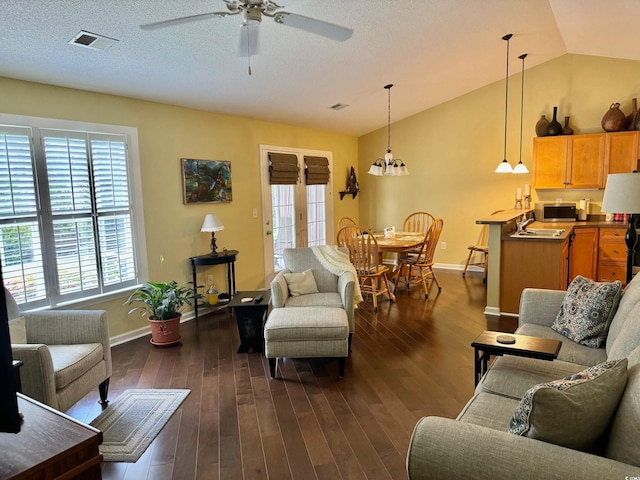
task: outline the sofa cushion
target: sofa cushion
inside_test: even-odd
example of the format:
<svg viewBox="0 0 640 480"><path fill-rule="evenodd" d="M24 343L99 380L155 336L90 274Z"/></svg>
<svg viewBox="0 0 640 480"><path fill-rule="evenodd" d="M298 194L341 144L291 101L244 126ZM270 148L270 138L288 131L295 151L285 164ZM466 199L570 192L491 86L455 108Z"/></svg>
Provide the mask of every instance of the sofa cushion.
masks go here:
<svg viewBox="0 0 640 480"><path fill-rule="evenodd" d="M606 343L606 349L608 353L612 347L614 342L619 338L619 334L624 325L629 318L631 312L640 301L640 275L636 275L623 291L616 313L612 319ZM640 319L636 319L635 322L640 322Z"/></svg>
<svg viewBox="0 0 640 480"><path fill-rule="evenodd" d="M102 361L104 356L102 344L98 343L91 343L89 344L57 345L48 345L53 364L56 387L58 390L68 385L89 371L96 365Z"/></svg>
<svg viewBox="0 0 640 480"><path fill-rule="evenodd" d="M640 345L628 356L628 376L626 388L620 400L615 416L612 421L605 452L606 457L622 462L640 467Z"/></svg>
<svg viewBox="0 0 640 480"><path fill-rule="evenodd" d="M618 406L627 381L627 358L616 361L610 361L591 367L563 379L536 385L526 392L512 417L509 428L510 433L536 439L570 448L586 451L593 450L599 438L606 432Z"/></svg>
<svg viewBox="0 0 640 480"><path fill-rule="evenodd" d="M325 307L344 308L341 297L338 293L328 292L326 293L318 293L305 295L301 295L294 297L293 296L289 297L286 303L285 307L309 307L314 306Z"/></svg>
<svg viewBox="0 0 640 480"><path fill-rule="evenodd" d="M9 324L10 340L12 344L27 344L27 339L25 319L22 315L18 317L9 320Z"/></svg>
<svg viewBox="0 0 640 480"><path fill-rule="evenodd" d="M611 282L597 282L578 275L570 284L558 314L551 328L572 340L586 346L597 348L605 342L610 323L615 313L619 303L623 284L618 280Z"/></svg>
<svg viewBox="0 0 640 480"><path fill-rule="evenodd" d="M526 392L534 385L551 381L571 375L583 370L587 366L557 360L549 361L513 356L503 356L495 359L490 369L483 377L476 390L492 393L520 400Z"/></svg>
<svg viewBox="0 0 640 480"><path fill-rule="evenodd" d="M514 411L519 404L519 400L505 397L484 392L480 392L472 397L457 417L458 421L478 425L497 430L504 431L508 429L510 420Z"/></svg>
<svg viewBox="0 0 640 480"><path fill-rule="evenodd" d="M640 343L640 302L631 311L619 331L617 338L609 345L608 354L608 359L619 359L628 356Z"/></svg>
<svg viewBox="0 0 640 480"><path fill-rule="evenodd" d="M310 269L300 273L293 273L283 274L287 284L289 292L292 296L306 295L309 294L318 293L318 288L312 271Z"/></svg>
<svg viewBox="0 0 640 480"><path fill-rule="evenodd" d="M318 261L311 248L306 247L304 248L286 248L283 252L284 264L293 272L302 272L311 269L319 292L334 292L338 291L338 277L322 266L322 264Z"/></svg>
<svg viewBox="0 0 640 480"><path fill-rule="evenodd" d="M572 341L567 340L563 335L546 326L531 323L527 323L519 327L515 332L515 334L547 338L562 341L562 346L558 354L557 359L567 362L575 363L586 366L590 366L598 364L608 360L606 351L604 347L596 348L588 347Z"/></svg>

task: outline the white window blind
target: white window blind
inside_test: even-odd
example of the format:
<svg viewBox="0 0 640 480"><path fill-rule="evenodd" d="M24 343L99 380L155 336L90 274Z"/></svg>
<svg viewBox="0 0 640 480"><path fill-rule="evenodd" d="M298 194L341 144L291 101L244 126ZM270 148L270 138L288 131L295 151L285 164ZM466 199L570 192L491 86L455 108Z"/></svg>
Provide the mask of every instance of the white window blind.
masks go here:
<svg viewBox="0 0 640 480"><path fill-rule="evenodd" d="M118 134L7 126L0 125L0 249L4 282L23 309L52 305L122 289L139 283L132 215L126 136Z"/></svg>

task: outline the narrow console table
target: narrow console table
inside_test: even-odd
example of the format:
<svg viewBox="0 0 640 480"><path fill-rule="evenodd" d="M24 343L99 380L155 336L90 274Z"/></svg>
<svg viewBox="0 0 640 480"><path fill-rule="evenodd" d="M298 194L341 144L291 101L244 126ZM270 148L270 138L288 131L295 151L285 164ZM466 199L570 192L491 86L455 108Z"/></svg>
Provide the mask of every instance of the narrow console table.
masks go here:
<svg viewBox="0 0 640 480"><path fill-rule="evenodd" d="M208 254L192 257L190 259L192 267L193 285L194 293L197 294L197 283L196 268L199 266L209 266L226 264L227 268L227 298L229 299L236 293L235 278L235 262L239 252L236 250L227 250L222 253L215 255ZM198 307L207 305L209 304L203 304L199 305L197 301L194 305L194 310L195 318L198 318Z"/></svg>
<svg viewBox="0 0 640 480"><path fill-rule="evenodd" d="M490 331L485 331L474 340L471 345L474 349L475 386L477 386L480 380L487 370L488 366L488 360L491 355L501 356L506 354L511 355L552 361L556 359L562 345L561 341L545 338L521 335L510 334L502 332ZM504 336L509 337L515 342L511 343L502 343L497 340Z"/></svg>
<svg viewBox="0 0 640 480"><path fill-rule="evenodd" d="M101 455L98 447L102 442L102 432L21 394L18 394L18 407L24 418L19 433L0 433L0 449L2 456L0 463L0 478L16 480L21 479L82 480L101 479Z"/></svg>

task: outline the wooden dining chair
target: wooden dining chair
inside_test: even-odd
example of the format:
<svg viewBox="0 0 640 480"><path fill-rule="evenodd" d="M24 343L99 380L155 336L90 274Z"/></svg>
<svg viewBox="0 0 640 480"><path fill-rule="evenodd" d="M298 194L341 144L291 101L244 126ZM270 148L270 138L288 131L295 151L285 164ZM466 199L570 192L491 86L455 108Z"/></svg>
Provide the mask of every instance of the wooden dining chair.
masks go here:
<svg viewBox="0 0 640 480"><path fill-rule="evenodd" d="M339 230L344 227L349 226L354 226L358 224L351 218L346 216L344 216L339 219L338 224L338 230Z"/></svg>
<svg viewBox="0 0 640 480"><path fill-rule="evenodd" d="M488 244L488 233L489 225L484 223L480 235L476 244L468 246L469 253L465 265L462 275L465 278L468 266L480 266L483 270L483 283L486 283L487 278L489 251ZM479 260L472 262L472 257L477 254L481 255ZM498 213L504 210L496 210L491 215Z"/></svg>
<svg viewBox="0 0 640 480"><path fill-rule="evenodd" d="M361 290L363 295L367 294L372 295L374 311L378 309L378 297L385 294L391 302L396 298L391 292L388 276L389 268L379 262L380 255L377 241L372 232L365 228L357 225L342 227L337 234L337 246L346 248L351 262L354 266L357 274Z"/></svg>
<svg viewBox="0 0 640 480"><path fill-rule="evenodd" d="M437 218L431 225L425 236L425 240L418 254L398 259L398 267L394 281L395 287L397 288L400 278L404 276L408 290L412 284L422 283L424 290L424 298L428 299L428 281L431 277L435 282L440 292L441 286L433 269L435 252L443 226L443 218Z"/></svg>
<svg viewBox="0 0 640 480"><path fill-rule="evenodd" d="M402 231L407 232L421 232L426 233L435 220L434 216L426 212L422 211L418 211L410 214L405 219L403 223Z"/></svg>

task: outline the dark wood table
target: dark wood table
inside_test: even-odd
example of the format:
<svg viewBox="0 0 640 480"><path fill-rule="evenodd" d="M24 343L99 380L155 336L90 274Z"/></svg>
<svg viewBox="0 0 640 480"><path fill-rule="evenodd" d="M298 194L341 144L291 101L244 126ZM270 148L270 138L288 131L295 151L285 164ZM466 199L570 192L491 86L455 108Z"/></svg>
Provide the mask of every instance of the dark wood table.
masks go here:
<svg viewBox="0 0 640 480"><path fill-rule="evenodd" d="M227 268L227 299L230 299L236 291L235 278L235 262L239 252L236 250L227 250L214 256L209 254L192 257L190 259L192 269L193 285L194 293L197 294L197 283L196 268L199 266L205 266L222 265L226 264ZM196 299L194 306L194 313L196 320L198 317L198 310L199 306L209 306L209 304L199 304ZM219 303L223 303L220 299Z"/></svg>
<svg viewBox="0 0 640 480"><path fill-rule="evenodd" d="M91 426L82 423L62 413L23 395L18 393L17 398L19 410L24 415L20 432L16 434L0 433L0 449L2 457L0 464L0 478L16 480L39 479L64 480L86 480L101 479L101 466L102 456L99 452L99 446L102 442L102 433Z"/></svg>
<svg viewBox="0 0 640 480"><path fill-rule="evenodd" d="M268 289L263 291L238 291L229 304L229 308L233 309L234 314L236 319L241 343L236 353L247 353L251 347L254 352L263 352L264 348L264 326L266 319L270 301L271 293ZM252 301L243 303L241 298L252 298ZM257 302L253 299L260 295L263 297L261 301Z"/></svg>
<svg viewBox="0 0 640 480"><path fill-rule="evenodd" d="M476 386L487 370L488 361L491 355L500 356L505 354L551 361L556 359L562 345L562 341L538 337L511 334L503 332L489 331L483 331L471 344L474 349L474 359L475 381ZM497 342L498 336L509 336L515 338L515 343L509 344Z"/></svg>

